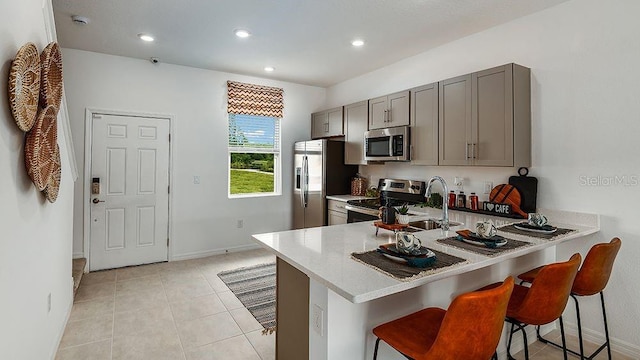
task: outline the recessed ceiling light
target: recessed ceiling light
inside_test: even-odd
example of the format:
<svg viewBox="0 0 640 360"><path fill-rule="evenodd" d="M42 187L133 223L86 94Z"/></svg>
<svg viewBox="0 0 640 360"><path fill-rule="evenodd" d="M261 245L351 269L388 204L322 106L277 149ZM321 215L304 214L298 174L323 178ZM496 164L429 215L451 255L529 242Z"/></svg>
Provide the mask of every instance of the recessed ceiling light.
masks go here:
<svg viewBox="0 0 640 360"><path fill-rule="evenodd" d="M359 39L355 39L357 40L353 40L351 44L355 47L360 47L364 45L364 41Z"/></svg>
<svg viewBox="0 0 640 360"><path fill-rule="evenodd" d="M141 33L142 34L138 34L138 37L142 40L146 42L150 42L154 41L154 37L150 35Z"/></svg>
<svg viewBox="0 0 640 360"><path fill-rule="evenodd" d="M276 68L269 66L267 66L263 69L267 72L273 72L275 69Z"/></svg>
<svg viewBox="0 0 640 360"><path fill-rule="evenodd" d="M252 35L251 34L249 31L242 29L239 29L235 30L235 35L240 38L246 38Z"/></svg>

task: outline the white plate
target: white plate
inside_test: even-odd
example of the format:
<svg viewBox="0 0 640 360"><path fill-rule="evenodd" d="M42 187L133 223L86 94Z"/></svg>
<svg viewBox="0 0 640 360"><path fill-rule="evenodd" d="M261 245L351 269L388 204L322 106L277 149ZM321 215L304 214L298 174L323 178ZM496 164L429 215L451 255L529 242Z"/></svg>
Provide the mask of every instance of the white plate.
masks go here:
<svg viewBox="0 0 640 360"><path fill-rule="evenodd" d="M557 231L557 228L554 227L552 230L534 229L530 228L522 227L517 224L514 224L514 227L519 230L533 232L544 234L552 234Z"/></svg>
<svg viewBox="0 0 640 360"><path fill-rule="evenodd" d="M489 246L488 246L486 242L472 240L461 237L463 242L465 242L474 245L481 246L489 248L493 248ZM495 242L495 247L500 247L506 245L508 241L505 238L504 240L499 242Z"/></svg>
<svg viewBox="0 0 640 360"><path fill-rule="evenodd" d="M384 253L386 252L381 252L384 256L394 261L405 263L407 263L407 260L401 257L397 257L390 254Z"/></svg>

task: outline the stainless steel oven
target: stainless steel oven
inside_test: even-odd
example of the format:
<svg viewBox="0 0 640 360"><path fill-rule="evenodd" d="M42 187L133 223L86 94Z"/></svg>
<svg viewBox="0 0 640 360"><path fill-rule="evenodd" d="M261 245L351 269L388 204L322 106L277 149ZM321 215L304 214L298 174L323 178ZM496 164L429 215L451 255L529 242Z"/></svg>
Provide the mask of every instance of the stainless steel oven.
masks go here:
<svg viewBox="0 0 640 360"><path fill-rule="evenodd" d="M407 126L372 130L365 132L365 142L364 146L365 156L365 160L370 161L410 161L410 128Z"/></svg>
<svg viewBox="0 0 640 360"><path fill-rule="evenodd" d="M364 222L378 220L378 211L372 209L362 208L355 206L350 205L346 205L345 208L347 211L347 223Z"/></svg>

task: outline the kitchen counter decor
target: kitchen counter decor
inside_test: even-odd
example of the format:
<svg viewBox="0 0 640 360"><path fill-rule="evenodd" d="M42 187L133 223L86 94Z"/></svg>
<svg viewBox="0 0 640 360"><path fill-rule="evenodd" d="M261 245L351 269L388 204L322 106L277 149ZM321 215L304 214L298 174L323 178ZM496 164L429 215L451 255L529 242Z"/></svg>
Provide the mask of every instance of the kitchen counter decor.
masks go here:
<svg viewBox="0 0 640 360"><path fill-rule="evenodd" d="M377 249L364 252L355 252L351 254L351 258L371 268L381 272L397 280L405 282L414 280L426 276L441 272L451 267L458 266L467 263L466 259L444 253L433 249L429 249L435 254L436 260L430 265L424 268L414 267L392 260L385 256Z"/></svg>
<svg viewBox="0 0 640 360"><path fill-rule="evenodd" d="M27 43L19 49L9 71L9 82L8 87L9 103L13 117L17 125L22 131L27 132L33 127L37 116L39 96L41 80L41 73L40 60L37 48L33 43Z"/></svg>
<svg viewBox="0 0 640 360"><path fill-rule="evenodd" d="M506 238L506 244L498 247L490 247L482 245L476 245L465 241L459 236L436 240L438 243L482 255L491 257L495 256L524 247L533 245L532 243Z"/></svg>
<svg viewBox="0 0 640 360"><path fill-rule="evenodd" d="M572 229L564 228L556 228L555 232L549 233L538 232L532 231L519 229L515 226L518 224L508 224L498 228L499 231L520 235L548 240L552 240L577 231Z"/></svg>

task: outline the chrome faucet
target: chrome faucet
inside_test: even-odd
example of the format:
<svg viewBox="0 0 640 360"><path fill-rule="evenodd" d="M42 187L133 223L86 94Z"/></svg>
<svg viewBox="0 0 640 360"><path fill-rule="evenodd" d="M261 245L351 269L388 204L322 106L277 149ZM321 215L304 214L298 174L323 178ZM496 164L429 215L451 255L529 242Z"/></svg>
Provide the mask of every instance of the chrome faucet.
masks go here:
<svg viewBox="0 0 640 360"><path fill-rule="evenodd" d="M442 197L443 199L443 216L441 222L441 229L445 231L449 231L449 223L448 208L449 204L448 197L448 189L447 185L445 181L442 177L438 176L433 176L428 182L426 190L426 196L429 197L431 196L431 188L433 184L436 180L440 182L443 188L444 194Z"/></svg>

